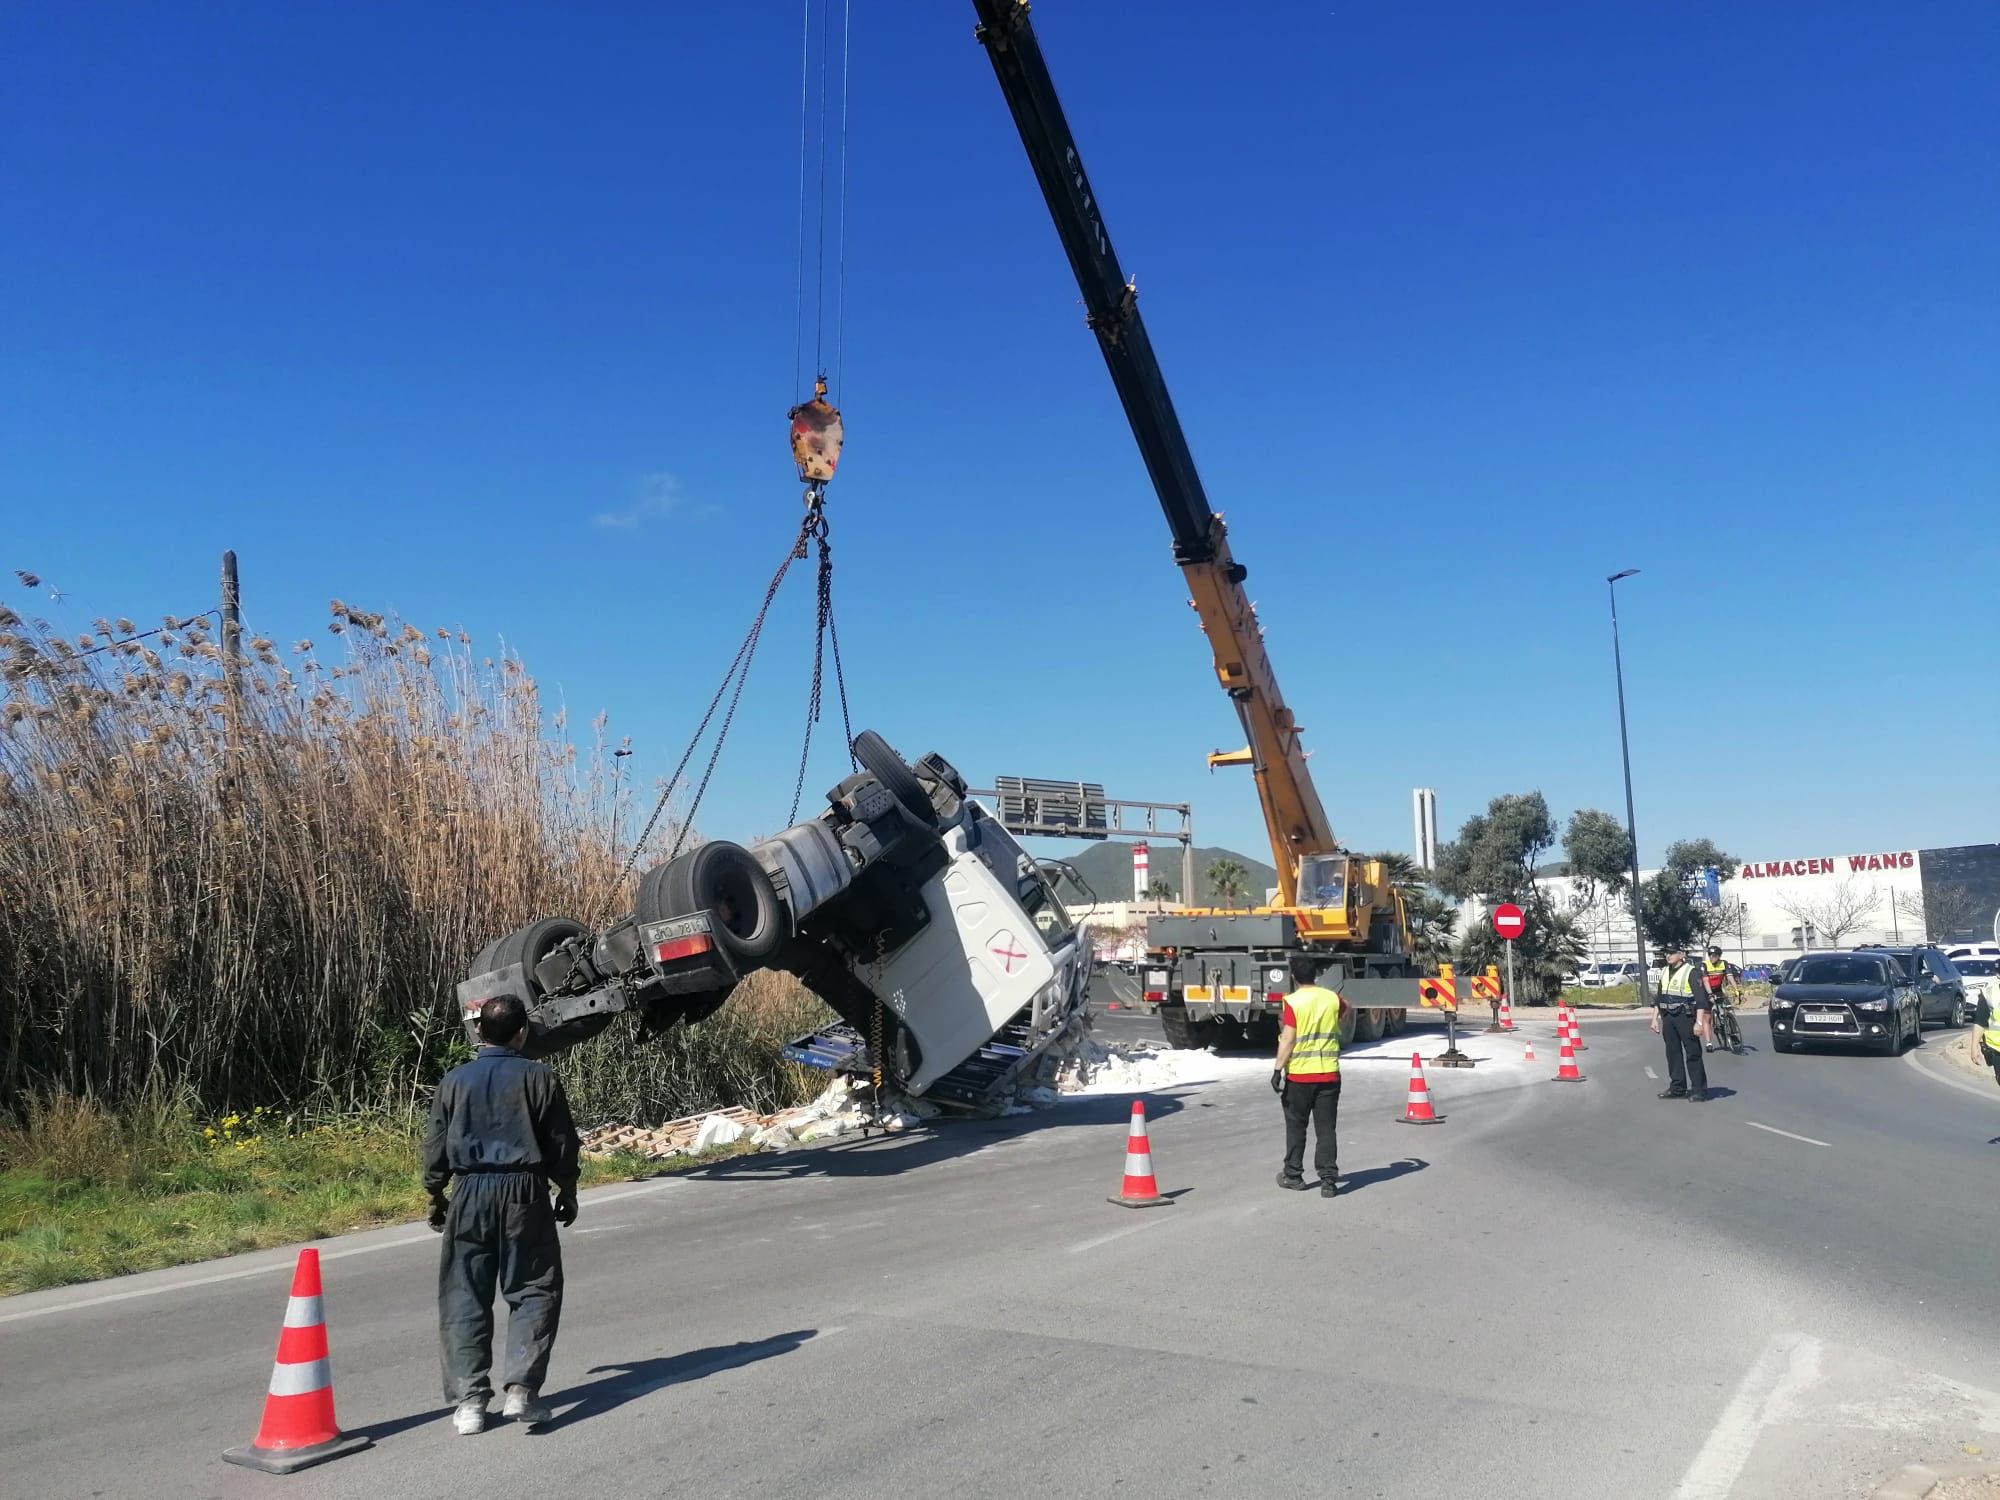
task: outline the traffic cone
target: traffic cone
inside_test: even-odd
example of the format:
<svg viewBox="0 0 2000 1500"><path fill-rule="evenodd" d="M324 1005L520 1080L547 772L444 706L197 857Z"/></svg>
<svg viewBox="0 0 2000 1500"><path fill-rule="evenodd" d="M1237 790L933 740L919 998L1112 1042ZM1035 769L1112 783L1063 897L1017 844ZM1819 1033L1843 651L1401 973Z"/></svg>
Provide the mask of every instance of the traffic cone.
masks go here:
<svg viewBox="0 0 2000 1500"><path fill-rule="evenodd" d="M1527 1037L1524 1041L1524 1062L1533 1063L1536 1059L1531 1037Z"/></svg>
<svg viewBox="0 0 2000 1500"><path fill-rule="evenodd" d="M1143 1101L1135 1100L1132 1106L1128 1136L1122 1190L1120 1195L1109 1199L1111 1203L1132 1208L1172 1205L1173 1200L1159 1194L1152 1164Z"/></svg>
<svg viewBox="0 0 2000 1500"><path fill-rule="evenodd" d="M1412 1067L1405 1113L1398 1122L1423 1125L1438 1123L1444 1118L1434 1111L1421 1065L1420 1056L1413 1052Z"/></svg>
<svg viewBox="0 0 2000 1500"><path fill-rule="evenodd" d="M1580 1024L1580 1013L1578 1009L1572 1008L1569 1013L1569 1035L1574 1050L1580 1052L1587 1049L1581 1035Z"/></svg>
<svg viewBox="0 0 2000 1500"><path fill-rule="evenodd" d="M1584 1077L1579 1070L1574 1057L1572 1044L1568 1035L1564 1034L1561 1039L1558 1073L1553 1081L1584 1081Z"/></svg>
<svg viewBox="0 0 2000 1500"><path fill-rule="evenodd" d="M1502 994L1499 1005L1499 1019L1500 1029L1504 1032L1510 1032L1515 1029L1511 1014L1511 1007L1509 997Z"/></svg>
<svg viewBox="0 0 2000 1500"><path fill-rule="evenodd" d="M372 1446L370 1437L340 1433L335 1416L328 1343L322 1303L318 1250L306 1247L299 1255L259 1431L251 1445L226 1450L223 1460L271 1473L283 1474Z"/></svg>

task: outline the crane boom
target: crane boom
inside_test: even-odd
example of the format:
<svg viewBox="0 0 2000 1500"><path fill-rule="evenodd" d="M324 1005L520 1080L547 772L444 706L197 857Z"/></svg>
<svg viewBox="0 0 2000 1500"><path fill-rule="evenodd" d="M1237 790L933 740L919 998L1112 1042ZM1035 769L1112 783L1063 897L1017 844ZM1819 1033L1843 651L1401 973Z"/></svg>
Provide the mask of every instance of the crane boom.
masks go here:
<svg viewBox="0 0 2000 1500"><path fill-rule="evenodd" d="M1232 557L1223 517L1211 509L1137 305L1136 288L1121 268L1028 18L1027 0L973 0L979 19L976 35L989 56L1085 301L1088 317L1172 533L1174 556L1188 583L1190 598L1213 652L1215 670L1241 721L1280 884L1280 905L1296 905L1299 857L1336 851L1338 844L1310 775L1297 724L1279 689L1253 605L1242 586L1248 571Z"/></svg>

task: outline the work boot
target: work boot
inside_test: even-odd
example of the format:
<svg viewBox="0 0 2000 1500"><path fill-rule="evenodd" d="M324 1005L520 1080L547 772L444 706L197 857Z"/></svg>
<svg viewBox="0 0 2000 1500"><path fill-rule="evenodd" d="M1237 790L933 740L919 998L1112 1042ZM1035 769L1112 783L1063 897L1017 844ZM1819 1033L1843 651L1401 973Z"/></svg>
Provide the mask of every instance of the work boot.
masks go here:
<svg viewBox="0 0 2000 1500"><path fill-rule="evenodd" d="M1693 1102L1707 1102L1708 1096L1706 1090L1691 1090L1685 1096L1688 1101Z"/></svg>
<svg viewBox="0 0 2000 1500"><path fill-rule="evenodd" d="M1336 1182L1332 1180L1326 1180L1321 1183L1320 1191L1322 1198L1332 1198L1338 1195L1339 1190Z"/></svg>
<svg viewBox="0 0 2000 1500"><path fill-rule="evenodd" d="M1306 1190L1307 1184L1303 1177L1293 1177L1286 1173L1282 1172L1277 1176L1277 1185L1288 1190Z"/></svg>
<svg viewBox="0 0 2000 1500"><path fill-rule="evenodd" d="M529 1430L550 1422L552 1414L547 1405L541 1401L537 1392L530 1387L519 1385L508 1386L502 1414L507 1418L519 1421Z"/></svg>
<svg viewBox="0 0 2000 1500"><path fill-rule="evenodd" d="M458 1435L478 1435L486 1429L488 1396L482 1395L467 1398L458 1405L453 1415L453 1424Z"/></svg>
<svg viewBox="0 0 2000 1500"><path fill-rule="evenodd" d="M1676 1088L1670 1088L1659 1093L1657 1097L1661 1100L1683 1098L1687 1097L1684 1089Z"/></svg>

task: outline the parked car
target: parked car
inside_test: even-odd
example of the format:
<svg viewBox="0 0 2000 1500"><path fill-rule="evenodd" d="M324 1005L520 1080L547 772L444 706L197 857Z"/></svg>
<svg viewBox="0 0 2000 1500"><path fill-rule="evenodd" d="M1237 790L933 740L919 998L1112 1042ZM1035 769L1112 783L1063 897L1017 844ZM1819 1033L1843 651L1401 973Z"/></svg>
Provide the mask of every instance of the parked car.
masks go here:
<svg viewBox="0 0 2000 1500"><path fill-rule="evenodd" d="M1912 946L1864 945L1855 951L1888 954L1898 962L1917 989L1923 1023L1955 1027L1963 1026L1970 1008L1962 975L1941 950L1931 946Z"/></svg>
<svg viewBox="0 0 2000 1500"><path fill-rule="evenodd" d="M2000 961L2000 942L1943 944L1945 955L1954 965L1963 969L1962 959L1977 959Z"/></svg>
<svg viewBox="0 0 2000 1500"><path fill-rule="evenodd" d="M1768 978L1770 983L1775 986L1784 982L1792 966L1799 962L1801 956L1782 960L1771 966Z"/></svg>
<svg viewBox="0 0 2000 1500"><path fill-rule="evenodd" d="M1637 985L1642 966L1635 962L1586 964L1579 972L1575 983L1582 988L1601 989L1630 984Z"/></svg>
<svg viewBox="0 0 2000 1500"><path fill-rule="evenodd" d="M1775 990L1768 1012L1773 1051L1781 1054L1814 1045L1859 1046L1891 1056L1920 1037L1922 1017L1917 986L1894 957L1877 951L1810 953L1789 961L1788 973Z"/></svg>
<svg viewBox="0 0 2000 1500"><path fill-rule="evenodd" d="M1741 979L1746 982L1764 982L1771 979L1773 972L1773 966L1760 964L1746 966L1741 971Z"/></svg>

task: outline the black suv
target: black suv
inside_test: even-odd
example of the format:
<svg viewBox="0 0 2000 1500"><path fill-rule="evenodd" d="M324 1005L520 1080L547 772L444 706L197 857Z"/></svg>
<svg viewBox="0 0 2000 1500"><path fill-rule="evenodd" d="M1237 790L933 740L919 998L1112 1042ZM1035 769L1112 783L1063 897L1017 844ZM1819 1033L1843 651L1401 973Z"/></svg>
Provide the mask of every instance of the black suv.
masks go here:
<svg viewBox="0 0 2000 1500"><path fill-rule="evenodd" d="M1814 1043L1861 1047L1891 1056L1919 1038L1922 1022L1917 988L1895 957L1882 951L1813 952L1791 961L1788 975L1776 987L1768 1011L1773 1050L1782 1054Z"/></svg>
<svg viewBox="0 0 2000 1500"><path fill-rule="evenodd" d="M1945 954L1933 945L1897 946L1871 944L1858 947L1855 952L1887 954L1898 963L1918 992L1921 1022L1957 1028L1964 1024L1969 1010L1963 977Z"/></svg>

